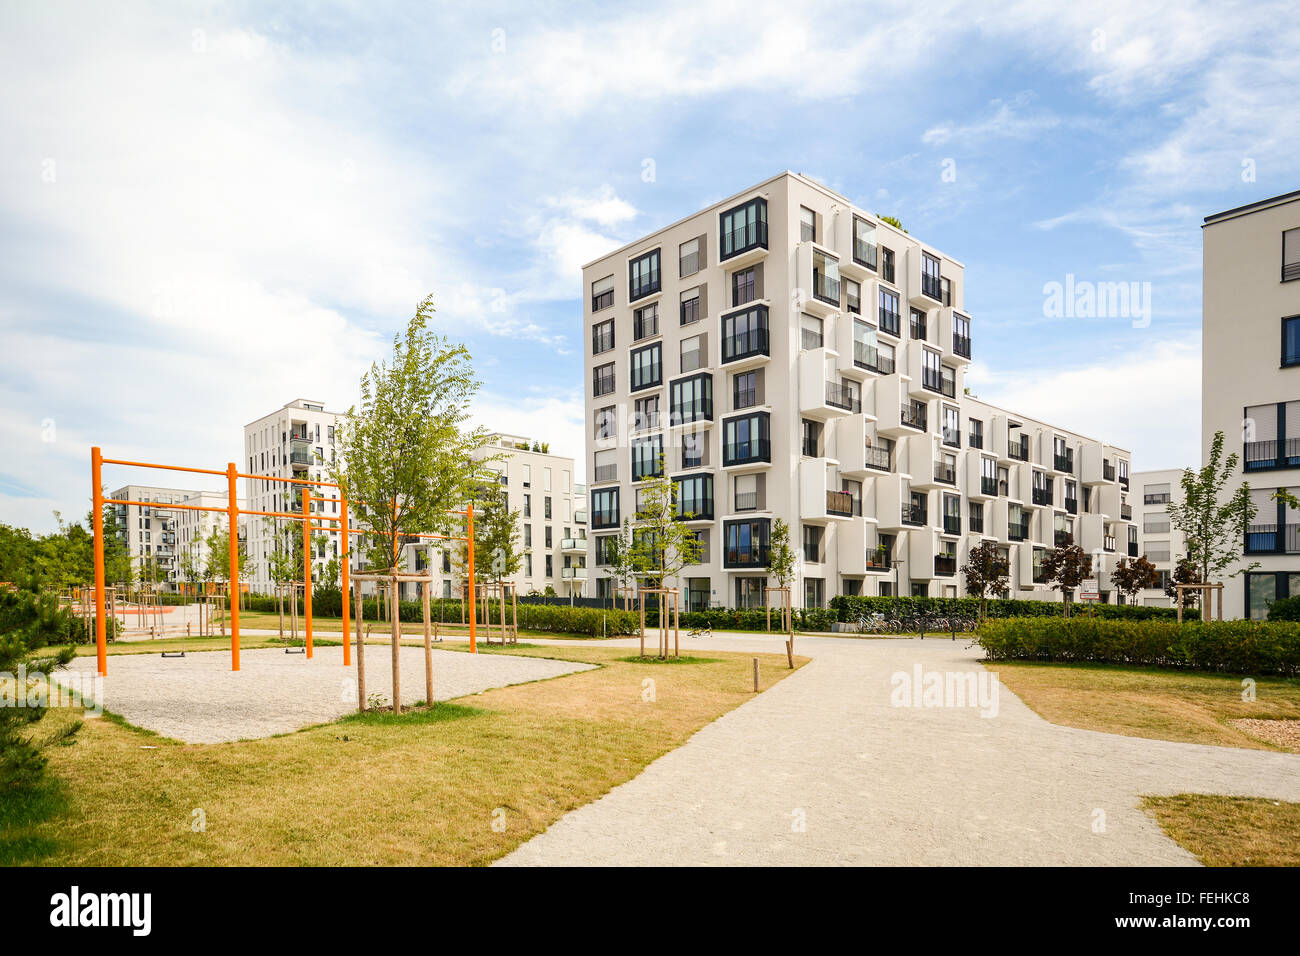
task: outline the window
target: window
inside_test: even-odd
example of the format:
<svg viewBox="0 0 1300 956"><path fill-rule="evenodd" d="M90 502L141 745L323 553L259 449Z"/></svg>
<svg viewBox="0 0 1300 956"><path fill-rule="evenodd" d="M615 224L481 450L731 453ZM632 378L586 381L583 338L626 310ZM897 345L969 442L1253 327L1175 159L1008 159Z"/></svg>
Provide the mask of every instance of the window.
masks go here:
<svg viewBox="0 0 1300 956"><path fill-rule="evenodd" d="M881 331L898 337L900 325L899 304L899 293L880 287L879 292L879 309L878 326Z"/></svg>
<svg viewBox="0 0 1300 956"><path fill-rule="evenodd" d="M955 398L955 373L953 369L945 365L941 367L940 374L940 390L943 395L949 398Z"/></svg>
<svg viewBox="0 0 1300 956"><path fill-rule="evenodd" d="M816 233L816 215L813 210L800 206L800 240L815 242L817 238Z"/></svg>
<svg viewBox="0 0 1300 956"><path fill-rule="evenodd" d="M841 280L845 290L845 307L848 312L852 314L861 314L861 289L860 284L855 281L847 279Z"/></svg>
<svg viewBox="0 0 1300 956"><path fill-rule="evenodd" d="M720 259L724 260L755 248L767 248L768 241L767 226L767 200L756 198L720 214L719 232L720 238Z"/></svg>
<svg viewBox="0 0 1300 956"><path fill-rule="evenodd" d="M945 306L951 306L951 285L949 279L941 277L940 282L941 292L940 301Z"/></svg>
<svg viewBox="0 0 1300 956"><path fill-rule="evenodd" d="M752 370L750 371L736 374L732 377L733 393L733 409L738 410L756 405L761 403L759 391L761 376L761 370Z"/></svg>
<svg viewBox="0 0 1300 956"><path fill-rule="evenodd" d="M618 433L617 424L617 411L615 406L607 406L596 410L594 436L598 440L616 439Z"/></svg>
<svg viewBox="0 0 1300 956"><path fill-rule="evenodd" d="M895 282L895 253L890 249L881 246L880 252L881 254L881 275L884 280L891 283Z"/></svg>
<svg viewBox="0 0 1300 956"><path fill-rule="evenodd" d="M922 352L922 387L937 392L941 390L941 358L938 352L925 348Z"/></svg>
<svg viewBox="0 0 1300 956"><path fill-rule="evenodd" d="M953 352L957 355L967 358L971 358L970 318L955 312L952 316L953 328Z"/></svg>
<svg viewBox="0 0 1300 956"><path fill-rule="evenodd" d="M614 278L612 275L592 282L592 311L597 312L614 304Z"/></svg>
<svg viewBox="0 0 1300 956"><path fill-rule="evenodd" d="M630 373L630 390L634 391L660 385L662 381L662 371L661 366L662 344L658 343L638 349L631 352Z"/></svg>
<svg viewBox="0 0 1300 956"><path fill-rule="evenodd" d="M663 450L662 441L662 435L634 441L631 448L632 470L632 480L637 481L652 477L659 477L663 474L662 459Z"/></svg>
<svg viewBox="0 0 1300 956"><path fill-rule="evenodd" d="M523 517L527 518L531 516L531 494L523 494Z"/></svg>
<svg viewBox="0 0 1300 956"><path fill-rule="evenodd" d="M971 418L973 419L968 419L969 431L969 438L968 443L970 448L981 449L984 447L983 440L983 421Z"/></svg>
<svg viewBox="0 0 1300 956"><path fill-rule="evenodd" d="M731 273L731 281L732 307L741 306L759 297L757 289L758 267L752 267Z"/></svg>
<svg viewBox="0 0 1300 956"><path fill-rule="evenodd" d="M634 342L654 336L659 333L658 304L654 303L634 311Z"/></svg>
<svg viewBox="0 0 1300 956"><path fill-rule="evenodd" d="M677 490L677 499L676 518L688 520L712 520L714 516L714 497L713 474L704 474L673 479Z"/></svg>
<svg viewBox="0 0 1300 956"><path fill-rule="evenodd" d="M707 432L688 432L681 435L681 468L686 469L704 467L707 463Z"/></svg>
<svg viewBox="0 0 1300 956"><path fill-rule="evenodd" d="M838 307L840 303L840 284L838 260L819 251L814 250L812 259L813 273L813 295L816 299Z"/></svg>
<svg viewBox="0 0 1300 956"><path fill-rule="evenodd" d="M703 374L684 379L675 380L670 386L671 406L671 424L685 423L701 420L713 420L712 374Z"/></svg>
<svg viewBox="0 0 1300 956"><path fill-rule="evenodd" d="M1283 231L1282 282L1300 279L1300 227Z"/></svg>
<svg viewBox="0 0 1300 956"><path fill-rule="evenodd" d="M803 419L801 423L801 454L806 457L815 458L820 457L820 450L822 430L821 423L813 420Z"/></svg>
<svg viewBox="0 0 1300 956"><path fill-rule="evenodd" d="M724 454L724 466L754 462L771 462L770 452L769 433L770 422L768 413L762 412L742 417L725 420L723 428Z"/></svg>
<svg viewBox="0 0 1300 956"><path fill-rule="evenodd" d="M921 290L923 295L940 302L942 295L940 269L940 259L923 251L922 256Z"/></svg>
<svg viewBox="0 0 1300 956"><path fill-rule="evenodd" d="M550 525L544 527L544 547L548 549L553 548L553 531ZM548 505L550 500L548 497L547 501ZM546 517L550 517L549 512Z"/></svg>
<svg viewBox="0 0 1300 956"><path fill-rule="evenodd" d="M697 287L681 293L680 310L680 325L690 324L699 320L703 315L701 288Z"/></svg>
<svg viewBox="0 0 1300 956"><path fill-rule="evenodd" d="M824 529L818 525L804 524L802 533L803 545L803 557L806 562L819 564L822 560L822 539Z"/></svg>
<svg viewBox="0 0 1300 956"><path fill-rule="evenodd" d="M705 265L703 256L704 246L704 240L702 236L683 243L679 246L679 277L684 278L699 272Z"/></svg>
<svg viewBox="0 0 1300 956"><path fill-rule="evenodd" d="M658 292L661 288L660 275L660 250L656 249L629 261L629 301L634 301L645 296Z"/></svg>
<svg viewBox="0 0 1300 956"><path fill-rule="evenodd" d="M660 398L658 394L639 399L634 402L634 430L639 431L657 429L660 425Z"/></svg>
<svg viewBox="0 0 1300 956"><path fill-rule="evenodd" d="M613 564L617 551L617 536L612 535L595 536L595 562L597 566L607 566Z"/></svg>
<svg viewBox="0 0 1300 956"><path fill-rule="evenodd" d="M763 475L748 474L736 476L733 483L734 505L734 511L751 511L761 509L764 505L764 499L765 483Z"/></svg>
<svg viewBox="0 0 1300 956"><path fill-rule="evenodd" d="M767 566L770 537L770 519L749 519L741 521L724 522L724 534L726 542L726 550L724 556L724 567L744 567L748 566L763 567ZM761 585L759 591L761 597Z"/></svg>
<svg viewBox="0 0 1300 956"><path fill-rule="evenodd" d="M597 397L615 392L615 366L613 362L593 368L593 395Z"/></svg>
<svg viewBox="0 0 1300 956"><path fill-rule="evenodd" d="M1285 367L1300 364L1300 316L1293 316L1282 319L1282 346L1281 365ZM1300 245L1300 240L1296 243Z"/></svg>
<svg viewBox="0 0 1300 956"><path fill-rule="evenodd" d="M876 226L855 216L853 223L853 245L852 256L855 262L873 270L877 268ZM889 260L892 264L892 253Z"/></svg>
<svg viewBox="0 0 1300 956"><path fill-rule="evenodd" d="M969 530L974 533L984 533L984 516L985 510L983 502L969 502Z"/></svg>
<svg viewBox="0 0 1300 956"><path fill-rule="evenodd" d="M679 364L680 372L685 373L694 371L708 364L707 357L707 337L704 333L682 339L680 345L680 359Z"/></svg>
<svg viewBox="0 0 1300 956"><path fill-rule="evenodd" d="M611 319L592 326L592 354L599 354L613 348L615 344L615 321Z"/></svg>
<svg viewBox="0 0 1300 956"><path fill-rule="evenodd" d="M619 512L619 487L595 489L590 492L591 502L590 520L593 528L617 527L620 521Z"/></svg>
<svg viewBox="0 0 1300 956"><path fill-rule="evenodd" d="M801 318L800 324L801 328L801 350L820 349L824 345L823 330L823 321L819 318L805 314Z"/></svg>
<svg viewBox="0 0 1300 956"><path fill-rule="evenodd" d="M955 407L944 405L942 411L942 439L944 444L956 447L960 447L959 410Z"/></svg>
<svg viewBox="0 0 1300 956"><path fill-rule="evenodd" d="M754 306L746 310L722 316L722 359L723 363L755 355L769 355L768 316L768 308L764 306Z"/></svg>
<svg viewBox="0 0 1300 956"><path fill-rule="evenodd" d="M597 450L594 455L594 482L612 481L617 479L617 454L616 449L607 449Z"/></svg>
<svg viewBox="0 0 1300 956"><path fill-rule="evenodd" d="M927 317L925 312L917 309L910 309L910 335L912 339L921 340L927 340Z"/></svg>

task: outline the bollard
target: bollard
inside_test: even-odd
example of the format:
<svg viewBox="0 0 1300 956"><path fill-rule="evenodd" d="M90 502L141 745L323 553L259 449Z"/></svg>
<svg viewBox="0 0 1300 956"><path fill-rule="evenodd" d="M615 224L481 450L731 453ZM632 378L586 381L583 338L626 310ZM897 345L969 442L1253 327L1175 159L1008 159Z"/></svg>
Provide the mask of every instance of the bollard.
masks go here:
<svg viewBox="0 0 1300 956"><path fill-rule="evenodd" d="M753 675L754 691L756 694L759 690L759 659L756 657L753 658Z"/></svg>

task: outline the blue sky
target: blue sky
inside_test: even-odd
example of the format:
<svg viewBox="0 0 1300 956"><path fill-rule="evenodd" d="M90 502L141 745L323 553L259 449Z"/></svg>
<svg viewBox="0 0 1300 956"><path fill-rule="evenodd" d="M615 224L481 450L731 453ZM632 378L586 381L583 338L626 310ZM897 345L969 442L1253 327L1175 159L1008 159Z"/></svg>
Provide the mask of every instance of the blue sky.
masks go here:
<svg viewBox="0 0 1300 956"><path fill-rule="evenodd" d="M976 394L1133 448L1135 468L1184 466L1199 453L1201 220L1205 214L1300 187L1300 23L1289 4L1050 4L877 3L691 3L656 5L320 5L280 14L261 4L5 4L0 16L0 309L6 347L0 379L0 521L42 528L87 510L89 446L116 457L221 465L240 456L243 424L300 395L344 409L355 400L358 379L427 292L435 295L440 330L471 347L484 382L476 417L490 426L549 439L553 450L582 457L581 263L788 167L816 178L964 262L976 357L968 382ZM1150 291L1150 317L1049 318L1043 288L1072 274L1077 282L1126 282ZM111 485L150 477L118 470L105 476Z"/></svg>

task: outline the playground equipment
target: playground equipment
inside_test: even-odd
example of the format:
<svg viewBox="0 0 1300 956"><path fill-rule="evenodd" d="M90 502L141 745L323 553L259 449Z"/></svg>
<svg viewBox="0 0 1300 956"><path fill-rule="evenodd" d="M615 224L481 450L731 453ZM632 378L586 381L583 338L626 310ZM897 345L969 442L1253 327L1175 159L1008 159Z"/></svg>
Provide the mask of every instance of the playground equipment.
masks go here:
<svg viewBox="0 0 1300 956"><path fill-rule="evenodd" d="M311 533L339 530L341 543L343 666L351 665L351 646L349 636L350 607L349 535L369 534L365 529L349 528L348 503L338 484L315 479L293 478L240 472L232 461L222 470L104 458L99 445L91 448L92 516L94 547L94 616L98 674L107 675L107 630L103 506L109 504L124 506L148 506L184 510L225 513L228 519L229 559L229 581L239 588L239 550L238 527L240 514L294 520L302 523L305 656L313 657L311 566ZM228 498L225 507L137 500L132 502L104 497L101 471L105 464L226 477ZM294 485L302 490L300 512L239 509L237 495L237 480L243 478ZM475 601L473 565L473 504L464 511L449 512L467 517L466 535L413 534L413 538L468 540L468 597L471 608ZM229 601L232 672L240 670L240 647L239 600ZM312 513L311 504L315 501L339 503L339 516ZM340 490L340 497L313 496L312 488L330 488ZM477 653L475 616L470 617L470 651ZM313 525L313 521L337 523L338 528ZM413 580L424 580L424 576L404 576Z"/></svg>

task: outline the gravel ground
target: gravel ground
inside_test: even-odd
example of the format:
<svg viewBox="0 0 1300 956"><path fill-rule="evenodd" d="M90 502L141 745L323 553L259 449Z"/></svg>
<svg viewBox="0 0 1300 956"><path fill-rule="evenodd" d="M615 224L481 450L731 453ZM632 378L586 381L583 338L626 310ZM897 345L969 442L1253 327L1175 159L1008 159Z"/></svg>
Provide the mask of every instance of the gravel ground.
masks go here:
<svg viewBox="0 0 1300 956"><path fill-rule="evenodd" d="M182 659L149 655L116 655L109 658L109 674L103 682L103 706L131 723L168 737L192 743L212 743L262 737L336 719L356 710L355 667L342 667L342 647L317 647L311 660L300 654L285 654L282 649L256 649L242 651L240 672L231 672L229 652L192 652ZM446 700L494 688L591 669L594 665L498 654L472 654L435 650L433 663L435 699ZM409 704L425 699L424 648L403 646L401 652L402 701ZM367 645L367 693L392 698L391 650L388 646ZM77 658L68 669L94 674L94 657Z"/></svg>
<svg viewBox="0 0 1300 956"><path fill-rule="evenodd" d="M1248 718L1229 721L1232 725L1246 733L1278 746L1300 750L1300 720L1290 719L1253 719Z"/></svg>
<svg viewBox="0 0 1300 956"><path fill-rule="evenodd" d="M1141 739L1056 726L1039 717L1001 685L996 716L984 718L972 707L903 707L890 705L894 674L979 672L979 650L946 640L872 641L800 637L795 652L814 658L805 668L715 722L598 801L577 809L500 861L506 865L823 865L836 864L1195 865L1196 859L1164 835L1154 820L1136 807L1140 795L1197 792L1300 800L1300 755ZM780 643L766 638L717 638L689 643L690 649L779 650Z"/></svg>

